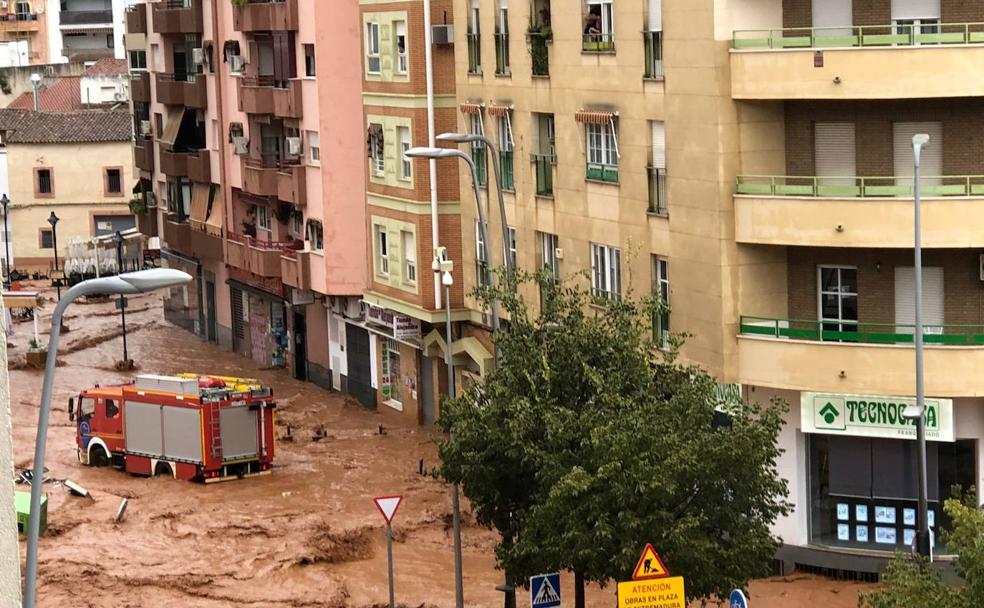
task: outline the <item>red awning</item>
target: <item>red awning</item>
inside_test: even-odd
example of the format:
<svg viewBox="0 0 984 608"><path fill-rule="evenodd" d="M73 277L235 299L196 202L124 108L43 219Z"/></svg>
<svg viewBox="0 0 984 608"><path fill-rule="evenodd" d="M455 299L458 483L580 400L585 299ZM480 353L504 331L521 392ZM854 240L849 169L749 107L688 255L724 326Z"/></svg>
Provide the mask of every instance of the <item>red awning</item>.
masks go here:
<svg viewBox="0 0 984 608"><path fill-rule="evenodd" d="M577 122L589 124L610 124L611 122L617 114L615 112L580 110L574 114Z"/></svg>
<svg viewBox="0 0 984 608"><path fill-rule="evenodd" d="M460 110L462 113L474 115L480 114L482 106L480 104L470 103L464 103L460 105Z"/></svg>

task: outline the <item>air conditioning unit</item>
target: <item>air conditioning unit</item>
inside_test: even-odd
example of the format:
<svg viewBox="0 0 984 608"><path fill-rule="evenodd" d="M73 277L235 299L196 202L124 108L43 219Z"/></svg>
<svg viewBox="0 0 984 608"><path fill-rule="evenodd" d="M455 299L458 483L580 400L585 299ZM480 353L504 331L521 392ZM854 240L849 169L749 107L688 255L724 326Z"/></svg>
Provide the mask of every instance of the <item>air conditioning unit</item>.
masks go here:
<svg viewBox="0 0 984 608"><path fill-rule="evenodd" d="M245 59L240 55L233 55L229 57L230 72L239 73L244 71L245 67Z"/></svg>
<svg viewBox="0 0 984 608"><path fill-rule="evenodd" d="M115 102L123 102L127 100L127 97L125 93L121 92L115 92L113 96Z"/></svg>
<svg viewBox="0 0 984 608"><path fill-rule="evenodd" d="M301 154L302 148L302 141L300 137L287 137L286 139L287 151L289 155L298 156Z"/></svg>
<svg viewBox="0 0 984 608"><path fill-rule="evenodd" d="M244 137L237 136L232 138L232 142L234 147L234 153L237 155L247 155L249 151L248 148L248 140Z"/></svg>
<svg viewBox="0 0 984 608"><path fill-rule="evenodd" d="M442 25L436 25L432 26L432 40L434 45L450 45L454 43L454 32L453 25L449 24Z"/></svg>
<svg viewBox="0 0 984 608"><path fill-rule="evenodd" d="M140 120L140 134L144 136L150 136L152 133L152 128L151 121L147 120Z"/></svg>
<svg viewBox="0 0 984 608"><path fill-rule="evenodd" d="M343 304L343 314L346 318L353 319L363 319L363 308L361 302L358 298L345 298Z"/></svg>
<svg viewBox="0 0 984 608"><path fill-rule="evenodd" d="M561 248L555 248L555 258L558 260L562 260L564 256L564 250Z"/></svg>
<svg viewBox="0 0 984 608"><path fill-rule="evenodd" d="M204 64L204 52L202 48L192 48L192 61L196 66L200 66Z"/></svg>

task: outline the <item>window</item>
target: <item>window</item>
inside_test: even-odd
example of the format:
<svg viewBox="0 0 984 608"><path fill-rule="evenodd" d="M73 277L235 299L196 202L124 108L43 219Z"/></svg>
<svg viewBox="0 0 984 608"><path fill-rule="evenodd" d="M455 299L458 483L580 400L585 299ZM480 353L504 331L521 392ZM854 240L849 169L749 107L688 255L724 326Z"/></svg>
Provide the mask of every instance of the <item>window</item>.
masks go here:
<svg viewBox="0 0 984 608"><path fill-rule="evenodd" d="M588 0L583 35L583 50L596 52L614 50L614 31L613 8L612 0Z"/></svg>
<svg viewBox="0 0 984 608"><path fill-rule="evenodd" d="M488 181L486 145L481 141L471 142L471 155L476 165L479 185L483 187L487 186ZM470 133L485 136L484 127L480 108L479 111L470 115Z"/></svg>
<svg viewBox="0 0 984 608"><path fill-rule="evenodd" d="M168 177L166 184L168 214L174 216L179 223L184 222L188 217L190 213L191 199L191 182L185 177Z"/></svg>
<svg viewBox="0 0 984 608"><path fill-rule="evenodd" d="M303 214L296 209L291 212L290 218L289 231L290 236L299 239L306 239L304 231L304 221Z"/></svg>
<svg viewBox="0 0 984 608"><path fill-rule="evenodd" d="M406 180L412 180L412 160L404 154L412 147L410 132L409 128L405 127L397 127L397 133L400 149L401 166L400 173L400 178Z"/></svg>
<svg viewBox="0 0 984 608"><path fill-rule="evenodd" d="M415 283L417 279L416 257L417 253L414 233L407 231L401 231L401 237L404 260L404 280L409 283Z"/></svg>
<svg viewBox="0 0 984 608"><path fill-rule="evenodd" d="M555 280L559 280L560 276L559 269L559 260L557 256L557 251L559 247L559 239L557 235L548 233L538 233L538 237L540 245L540 266L546 270Z"/></svg>
<svg viewBox="0 0 984 608"><path fill-rule="evenodd" d="M476 220L475 224L476 244L476 274L477 278L476 282L479 287L485 287L489 286L486 270L488 266L488 259L486 255L485 241L483 237L483 233L480 222Z"/></svg>
<svg viewBox="0 0 984 608"><path fill-rule="evenodd" d="M305 68L305 75L308 77L316 77L316 69L315 44L303 44Z"/></svg>
<svg viewBox="0 0 984 608"><path fill-rule="evenodd" d="M511 121L511 110L506 110L504 114L498 118L498 138L500 150L500 169L501 187L506 190L515 190L514 177L514 144Z"/></svg>
<svg viewBox="0 0 984 608"><path fill-rule="evenodd" d="M306 240L309 241L310 245L312 251L323 251L323 226L321 221L313 220L308 220L306 231Z"/></svg>
<svg viewBox="0 0 984 608"><path fill-rule="evenodd" d="M494 35L496 56L496 74L502 76L506 76L510 74L509 40L508 17L508 0L499 0L500 5L498 15L496 21L496 30Z"/></svg>
<svg viewBox="0 0 984 608"><path fill-rule="evenodd" d="M587 178L604 181L614 182L618 180L618 155L616 134L611 123L587 123L585 127L587 142Z"/></svg>
<svg viewBox="0 0 984 608"><path fill-rule="evenodd" d="M147 62L146 51L142 50L136 50L134 51L129 51L128 55L129 59L129 66L131 71L147 71Z"/></svg>
<svg viewBox="0 0 984 608"><path fill-rule="evenodd" d="M16 16L17 20L31 20L31 9L30 2L22 0L16 3L15 8Z"/></svg>
<svg viewBox="0 0 984 608"><path fill-rule="evenodd" d="M106 37L106 48L113 48L114 46L114 35L112 34L107 34Z"/></svg>
<svg viewBox="0 0 984 608"><path fill-rule="evenodd" d="M41 228L40 231L40 249L53 249L53 234L51 228Z"/></svg>
<svg viewBox="0 0 984 608"><path fill-rule="evenodd" d="M107 196L112 195L122 195L122 169L118 168L105 168L105 193Z"/></svg>
<svg viewBox="0 0 984 608"><path fill-rule="evenodd" d="M272 218L270 208L266 205L258 205L254 207L256 210L256 216L257 230L265 233L266 239L263 240L270 240L272 236Z"/></svg>
<svg viewBox="0 0 984 608"><path fill-rule="evenodd" d="M669 340L670 332L670 315L669 311L670 297L668 270L668 260L664 257L654 255L654 292L660 298L661 308L656 314L654 320L654 327L655 337L661 348L668 348L670 344Z"/></svg>
<svg viewBox="0 0 984 608"><path fill-rule="evenodd" d="M399 343L394 340L387 338L380 338L381 344L382 373L381 384L382 392L385 400L398 405L401 400L401 386L402 380L399 347Z"/></svg>
<svg viewBox="0 0 984 608"><path fill-rule="evenodd" d="M308 131L308 138L309 160L312 165L320 165L320 134L316 131Z"/></svg>
<svg viewBox="0 0 984 608"><path fill-rule="evenodd" d="M377 260L377 273L381 275L389 275L388 244L387 233L385 227L377 225L375 228L376 252Z"/></svg>
<svg viewBox="0 0 984 608"><path fill-rule="evenodd" d="M857 330L858 312L857 270L855 267L819 266L818 271L819 319L822 325L822 330L836 332Z"/></svg>
<svg viewBox="0 0 984 608"><path fill-rule="evenodd" d="M370 165L375 176L382 176L385 172L384 147L383 129L381 124L370 124L369 129L369 140L368 144L369 150L369 154L371 161Z"/></svg>
<svg viewBox="0 0 984 608"><path fill-rule="evenodd" d="M620 250L610 246L591 243L592 259L592 292L594 296L612 300L619 300L621 289L620 258Z"/></svg>
<svg viewBox="0 0 984 608"><path fill-rule="evenodd" d="M471 0L471 5L469 17L467 37L468 47L468 74L481 74L480 22L479 0Z"/></svg>
<svg viewBox="0 0 984 608"><path fill-rule="evenodd" d="M113 418L117 416L119 412L119 408L113 400L106 400L105 403L106 418Z"/></svg>
<svg viewBox="0 0 984 608"><path fill-rule="evenodd" d="M513 226L508 226L508 236L509 240L507 248L504 250L504 254L507 256L511 265L514 270L517 266L517 249L516 230Z"/></svg>
<svg viewBox="0 0 984 608"><path fill-rule="evenodd" d="M648 167L649 185L649 202L648 211L652 213L665 214L667 209L666 159L664 122L650 121L651 131L651 148L650 163Z"/></svg>
<svg viewBox="0 0 984 608"><path fill-rule="evenodd" d="M159 113L154 113L155 136L159 139L163 136L164 127L163 126L163 114Z"/></svg>
<svg viewBox="0 0 984 608"><path fill-rule="evenodd" d="M370 21L367 25L366 35L367 71L371 74L379 74L381 68L380 53L379 30L379 24Z"/></svg>
<svg viewBox="0 0 984 608"><path fill-rule="evenodd" d="M408 74L408 55L406 29L406 21L397 21L394 25L394 30L396 33L396 72L400 74Z"/></svg>
<svg viewBox="0 0 984 608"><path fill-rule="evenodd" d="M53 170L50 168L35 168L36 184L36 196L41 197L50 197L54 195L53 180Z"/></svg>
<svg viewBox="0 0 984 608"><path fill-rule="evenodd" d="M80 398L80 417L87 417L93 415L95 411L95 400L90 398Z"/></svg>

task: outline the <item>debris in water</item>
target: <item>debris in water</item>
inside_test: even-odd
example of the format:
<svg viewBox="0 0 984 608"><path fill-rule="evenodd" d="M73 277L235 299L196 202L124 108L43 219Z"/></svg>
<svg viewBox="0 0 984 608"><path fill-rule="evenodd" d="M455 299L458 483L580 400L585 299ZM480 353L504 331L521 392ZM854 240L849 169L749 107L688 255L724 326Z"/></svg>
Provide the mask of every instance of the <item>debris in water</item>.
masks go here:
<svg viewBox="0 0 984 608"><path fill-rule="evenodd" d="M73 495L81 497L87 497L89 494L88 490L81 486L75 483L70 480L65 480L64 483L65 487L68 488L69 492Z"/></svg>
<svg viewBox="0 0 984 608"><path fill-rule="evenodd" d="M320 424L315 431L315 434L312 440L316 442L320 441L328 436L324 425L325 424Z"/></svg>
<svg viewBox="0 0 984 608"><path fill-rule="evenodd" d="M123 498L118 509L117 513L115 517L115 522L119 523L123 520L126 510L128 503L128 499Z"/></svg>

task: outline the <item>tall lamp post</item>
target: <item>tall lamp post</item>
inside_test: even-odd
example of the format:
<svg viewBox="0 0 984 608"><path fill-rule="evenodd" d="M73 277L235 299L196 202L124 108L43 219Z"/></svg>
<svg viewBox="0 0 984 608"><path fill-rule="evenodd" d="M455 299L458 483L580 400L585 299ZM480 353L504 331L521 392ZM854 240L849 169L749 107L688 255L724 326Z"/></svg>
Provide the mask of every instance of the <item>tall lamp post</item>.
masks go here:
<svg viewBox="0 0 984 608"><path fill-rule="evenodd" d="M3 286L5 289L9 289L11 285L10 272L10 249L9 240L8 217L8 208L10 200L5 192L0 199L0 206L2 204L4 227L5 263Z"/></svg>
<svg viewBox="0 0 984 608"><path fill-rule="evenodd" d="M914 340L915 344L916 404L905 407L901 416L916 422L918 459L918 523L916 537L916 550L918 554L932 559L932 552L928 516L927 450L926 443L923 353L922 294L921 214L921 193L920 158L922 149L929 145L930 137L926 134L916 134L912 140L914 159L914 258L915 290Z"/></svg>
<svg viewBox="0 0 984 608"><path fill-rule="evenodd" d="M160 268L119 275L114 277L91 279L79 283L67 291L65 298L60 298L52 314L47 357L43 382L33 466L34 480L31 486L31 499L28 526L23 608L35 608L36 598L40 504L43 481L47 434L54 375L63 316L68 305L79 297L96 294L137 294L166 288L187 283L192 277L178 270Z"/></svg>
<svg viewBox="0 0 984 608"><path fill-rule="evenodd" d="M57 229L56 227L59 220L54 211L52 211L47 220L52 229L52 242L54 258L54 270L56 274L59 270L57 239ZM58 299L61 300L61 280L57 277L54 281L57 291Z"/></svg>
<svg viewBox="0 0 984 608"><path fill-rule="evenodd" d="M121 313L123 353L122 366L125 370L132 368L128 355L127 340L127 334L125 312L127 303L126 296L120 293L119 305ZM118 266L117 273L122 275L123 271L123 249L124 239L120 231L116 231L113 238L116 248Z"/></svg>

